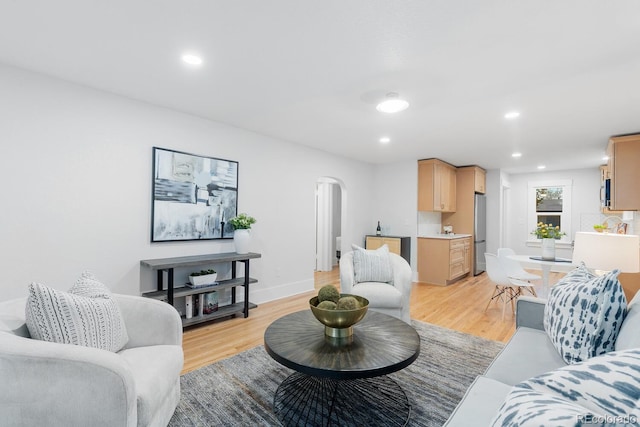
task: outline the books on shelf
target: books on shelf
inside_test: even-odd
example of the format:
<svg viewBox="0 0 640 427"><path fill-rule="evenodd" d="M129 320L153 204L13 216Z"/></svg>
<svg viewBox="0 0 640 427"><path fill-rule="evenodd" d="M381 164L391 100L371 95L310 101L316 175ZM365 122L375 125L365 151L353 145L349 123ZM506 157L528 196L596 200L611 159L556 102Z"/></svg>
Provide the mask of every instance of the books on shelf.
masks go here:
<svg viewBox="0 0 640 427"><path fill-rule="evenodd" d="M203 309L203 314L210 314L218 310L218 293L215 291L209 292L201 295L204 304Z"/></svg>
<svg viewBox="0 0 640 427"><path fill-rule="evenodd" d="M220 284L218 283L220 282L216 281L212 283L211 283L196 285L194 285L189 282L186 283L185 286L193 289L197 289L210 287L215 286Z"/></svg>
<svg viewBox="0 0 640 427"><path fill-rule="evenodd" d="M218 292L214 291L198 294L185 296L185 318L190 319L194 317L211 314L217 311L219 307L219 297Z"/></svg>

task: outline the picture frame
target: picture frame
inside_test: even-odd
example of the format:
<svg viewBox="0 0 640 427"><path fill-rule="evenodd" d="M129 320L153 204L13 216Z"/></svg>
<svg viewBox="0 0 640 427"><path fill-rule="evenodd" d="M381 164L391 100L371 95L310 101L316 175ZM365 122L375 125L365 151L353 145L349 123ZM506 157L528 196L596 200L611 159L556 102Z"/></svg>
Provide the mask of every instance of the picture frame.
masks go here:
<svg viewBox="0 0 640 427"><path fill-rule="evenodd" d="M151 242L191 241L202 240L229 239L233 238L233 227L226 220L237 216L239 162L231 160L194 154L153 146L152 209Z"/></svg>

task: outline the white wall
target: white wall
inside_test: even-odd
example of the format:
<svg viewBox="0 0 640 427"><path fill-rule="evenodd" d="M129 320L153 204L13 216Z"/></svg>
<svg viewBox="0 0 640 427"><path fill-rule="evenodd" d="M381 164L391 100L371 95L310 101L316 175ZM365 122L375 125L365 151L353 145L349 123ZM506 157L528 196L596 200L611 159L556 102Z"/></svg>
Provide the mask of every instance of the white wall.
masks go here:
<svg viewBox="0 0 640 427"><path fill-rule="evenodd" d="M576 231L581 231L581 224L589 222L592 217L599 218L599 203L600 174L598 168L584 169L535 173L529 174L510 174L507 178L509 186L508 195L507 214L504 218L507 230L505 242L505 246L513 248L517 253L522 254L538 255L540 251L539 247L526 246L526 242L530 236L531 228L527 221L528 205L528 182L536 181L572 180L572 207L571 230L564 230L572 241ZM571 258L571 251L568 247L564 249L557 249L557 256ZM499 189L493 189L498 181L491 179L490 195L495 191L499 193ZM495 202L492 195L491 203ZM492 245L492 250L498 249ZM506 181L503 176L502 181Z"/></svg>
<svg viewBox="0 0 640 427"><path fill-rule="evenodd" d="M343 182L348 195L346 219L342 225L343 246L360 240L365 233L372 231L371 218L374 196L374 167L222 124L127 99L12 68L0 65L0 121L2 200L0 211L1 264L0 301L24 295L29 282L36 281L67 290L84 268L92 271L116 292L134 294L153 288L153 276L140 269L139 260L144 259L233 251L233 243L229 241L150 243L152 147L156 146L239 161L239 210L258 218L253 230L252 251L262 253L262 259L252 261L252 275L260 281L251 288L252 301L259 303L312 288L315 251L315 186L319 176L331 176Z"/></svg>
<svg viewBox="0 0 640 427"><path fill-rule="evenodd" d="M416 272L417 246L417 197L418 167L416 161L407 161L377 166L373 188L374 202L369 220L366 226L367 234L374 234L379 219L383 230L383 234L406 237L411 237L411 269Z"/></svg>

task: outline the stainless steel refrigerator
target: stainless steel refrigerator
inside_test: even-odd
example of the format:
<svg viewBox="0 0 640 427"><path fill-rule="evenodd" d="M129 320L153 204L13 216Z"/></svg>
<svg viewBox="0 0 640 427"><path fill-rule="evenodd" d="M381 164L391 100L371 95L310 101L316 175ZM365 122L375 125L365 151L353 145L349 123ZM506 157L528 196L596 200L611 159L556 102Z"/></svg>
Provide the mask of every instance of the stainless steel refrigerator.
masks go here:
<svg viewBox="0 0 640 427"><path fill-rule="evenodd" d="M485 257L484 255L486 251L486 196L481 194L475 194L474 213L474 255L473 272L475 276L485 271L486 267Z"/></svg>

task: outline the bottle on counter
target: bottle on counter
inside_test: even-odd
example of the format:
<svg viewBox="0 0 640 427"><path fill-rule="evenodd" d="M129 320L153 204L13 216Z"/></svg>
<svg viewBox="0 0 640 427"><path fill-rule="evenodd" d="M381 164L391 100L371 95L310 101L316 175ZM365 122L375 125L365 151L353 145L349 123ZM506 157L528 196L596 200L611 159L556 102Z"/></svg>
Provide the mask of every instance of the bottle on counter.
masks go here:
<svg viewBox="0 0 640 427"><path fill-rule="evenodd" d="M376 236L380 236L381 234L381 230L380 221L378 221L376 231Z"/></svg>

